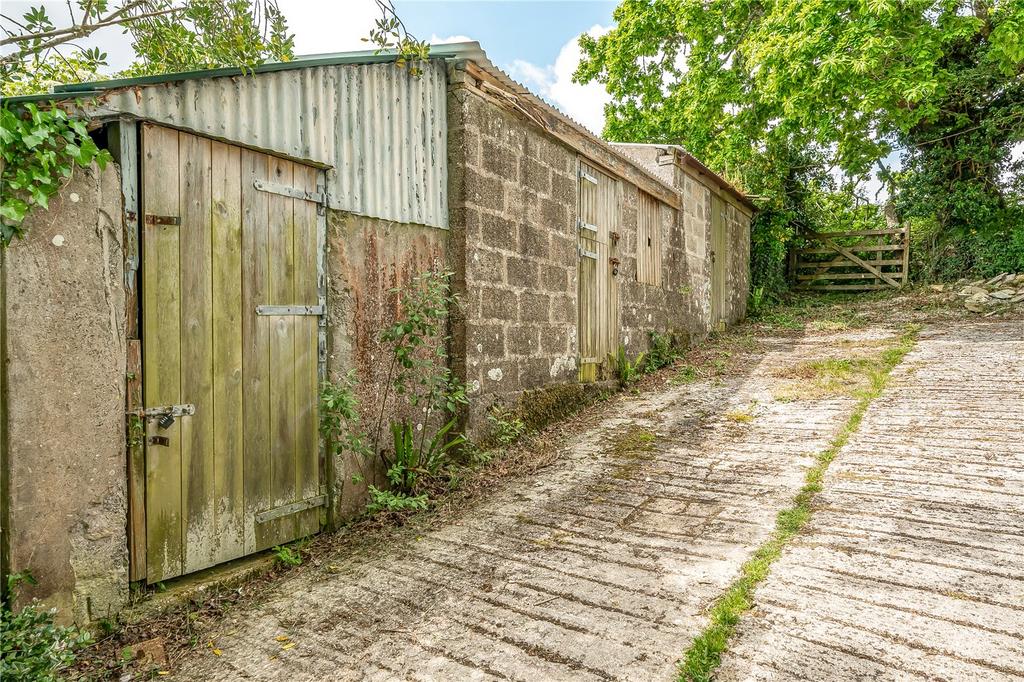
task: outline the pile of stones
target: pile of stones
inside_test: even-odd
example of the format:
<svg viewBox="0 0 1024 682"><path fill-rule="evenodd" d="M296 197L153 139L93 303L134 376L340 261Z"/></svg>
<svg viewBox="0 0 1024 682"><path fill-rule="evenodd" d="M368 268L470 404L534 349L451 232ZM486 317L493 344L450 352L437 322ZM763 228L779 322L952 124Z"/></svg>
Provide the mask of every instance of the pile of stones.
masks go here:
<svg viewBox="0 0 1024 682"><path fill-rule="evenodd" d="M988 316L1004 312L1013 307L1019 307L1024 308L1024 274L1003 273L987 280L980 280L966 284L956 293L962 300L965 308L971 312L982 313Z"/></svg>

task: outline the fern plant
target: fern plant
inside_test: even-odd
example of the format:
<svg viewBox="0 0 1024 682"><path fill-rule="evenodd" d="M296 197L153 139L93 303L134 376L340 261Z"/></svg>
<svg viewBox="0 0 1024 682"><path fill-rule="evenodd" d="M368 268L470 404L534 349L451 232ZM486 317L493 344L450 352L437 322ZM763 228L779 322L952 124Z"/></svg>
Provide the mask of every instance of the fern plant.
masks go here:
<svg viewBox="0 0 1024 682"><path fill-rule="evenodd" d="M609 355L609 359L616 373L619 383L624 387L636 381L643 372L644 363L646 358L646 354L642 352L632 361L628 358L624 346L620 345L615 355Z"/></svg>

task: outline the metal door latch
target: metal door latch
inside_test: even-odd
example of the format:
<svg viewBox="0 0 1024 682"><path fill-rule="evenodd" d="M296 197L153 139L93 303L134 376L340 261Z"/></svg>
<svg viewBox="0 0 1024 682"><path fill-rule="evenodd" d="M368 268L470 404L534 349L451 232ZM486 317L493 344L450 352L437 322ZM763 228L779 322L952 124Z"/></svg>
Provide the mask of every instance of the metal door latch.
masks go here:
<svg viewBox="0 0 1024 682"><path fill-rule="evenodd" d="M191 416L195 414L196 409L194 404L177 404L150 408L142 408L137 410L126 412L130 416L135 416L145 420L154 419L159 419L158 424L161 428L165 429L174 423L174 419L185 416Z"/></svg>

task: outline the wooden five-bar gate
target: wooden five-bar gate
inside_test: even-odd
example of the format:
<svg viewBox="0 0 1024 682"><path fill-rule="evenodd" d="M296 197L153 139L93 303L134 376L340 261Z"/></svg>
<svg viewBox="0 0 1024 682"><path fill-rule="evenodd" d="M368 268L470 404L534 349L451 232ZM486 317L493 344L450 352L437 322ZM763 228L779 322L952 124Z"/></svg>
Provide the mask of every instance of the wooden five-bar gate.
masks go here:
<svg viewBox="0 0 1024 682"><path fill-rule="evenodd" d="M790 270L799 289L823 291L866 291L902 287L907 281L909 250L909 227L892 226L884 229L821 233L809 230L802 231L799 236L804 239L803 247L790 250Z"/></svg>

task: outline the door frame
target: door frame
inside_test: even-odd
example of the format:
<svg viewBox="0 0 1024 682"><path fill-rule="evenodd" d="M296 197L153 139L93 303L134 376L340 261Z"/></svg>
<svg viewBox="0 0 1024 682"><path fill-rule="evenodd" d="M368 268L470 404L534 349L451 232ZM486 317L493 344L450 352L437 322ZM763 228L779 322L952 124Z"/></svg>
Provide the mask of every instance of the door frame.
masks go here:
<svg viewBox="0 0 1024 682"><path fill-rule="evenodd" d="M128 487L128 581L145 583L147 575L147 548L145 423L138 415L143 408L143 362L145 347L141 334L142 308L142 221L140 213L142 181L142 125L157 125L307 166L316 172L317 201L316 236L317 298L322 311L317 322L317 389L327 378L327 331L329 315L326 259L327 221L326 168L309 162L216 138L194 131L131 118L122 118L108 127L108 144L121 169L125 238L124 261L124 282L126 293L126 469ZM335 478L334 463L327 455L325 444L318 432L318 457L321 494L326 496L325 512L320 517L320 530L335 528ZM319 402L318 396L314 403L318 416ZM309 200L314 198L292 196Z"/></svg>

